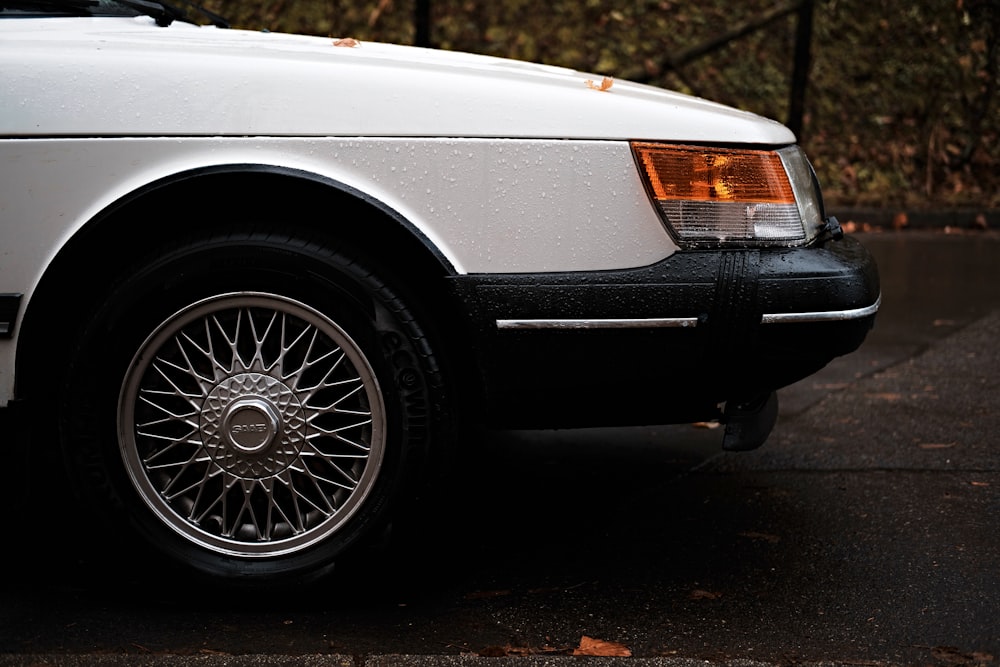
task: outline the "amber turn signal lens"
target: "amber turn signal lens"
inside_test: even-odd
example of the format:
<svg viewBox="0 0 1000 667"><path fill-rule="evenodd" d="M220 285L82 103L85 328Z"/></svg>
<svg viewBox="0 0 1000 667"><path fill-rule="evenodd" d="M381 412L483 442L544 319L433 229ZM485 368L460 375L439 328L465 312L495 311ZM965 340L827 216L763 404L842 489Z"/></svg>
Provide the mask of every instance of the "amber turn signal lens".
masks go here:
<svg viewBox="0 0 1000 667"><path fill-rule="evenodd" d="M759 203L794 204L795 198L779 154L773 151L724 149L643 143L633 144L649 179L650 184L657 200L732 201Z"/></svg>
<svg viewBox="0 0 1000 667"><path fill-rule="evenodd" d="M792 245L806 241L800 208L781 151L725 148L634 142L632 147L643 176L665 222L683 245Z"/></svg>

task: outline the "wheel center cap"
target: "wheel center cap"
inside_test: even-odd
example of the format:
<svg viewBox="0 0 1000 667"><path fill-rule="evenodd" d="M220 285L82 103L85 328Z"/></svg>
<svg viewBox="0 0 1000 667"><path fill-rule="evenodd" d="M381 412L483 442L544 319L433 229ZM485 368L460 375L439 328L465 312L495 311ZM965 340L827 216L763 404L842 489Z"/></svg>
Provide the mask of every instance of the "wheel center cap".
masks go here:
<svg viewBox="0 0 1000 667"><path fill-rule="evenodd" d="M238 452L252 454L268 449L274 441L280 430L280 418L276 410L268 401L255 397L248 397L235 400L227 406L222 422L222 435L228 445Z"/></svg>
<svg viewBox="0 0 1000 667"><path fill-rule="evenodd" d="M289 387L277 379L258 373L246 372L224 379L207 396L201 410L199 429L205 450L215 463L229 474L249 479L256 479L277 474L296 461L306 443L306 416L301 404Z"/></svg>

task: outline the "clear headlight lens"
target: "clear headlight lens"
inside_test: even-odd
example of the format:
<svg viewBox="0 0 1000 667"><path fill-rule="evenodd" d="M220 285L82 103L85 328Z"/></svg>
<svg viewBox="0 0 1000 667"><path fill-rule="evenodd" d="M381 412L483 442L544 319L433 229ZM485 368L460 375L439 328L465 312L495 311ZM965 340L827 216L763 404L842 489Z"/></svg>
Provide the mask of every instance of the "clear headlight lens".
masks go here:
<svg viewBox="0 0 1000 667"><path fill-rule="evenodd" d="M683 246L792 246L807 244L822 227L821 205L812 170L799 146L791 146L777 150L736 149L638 142L633 142L632 147L647 187L665 222Z"/></svg>

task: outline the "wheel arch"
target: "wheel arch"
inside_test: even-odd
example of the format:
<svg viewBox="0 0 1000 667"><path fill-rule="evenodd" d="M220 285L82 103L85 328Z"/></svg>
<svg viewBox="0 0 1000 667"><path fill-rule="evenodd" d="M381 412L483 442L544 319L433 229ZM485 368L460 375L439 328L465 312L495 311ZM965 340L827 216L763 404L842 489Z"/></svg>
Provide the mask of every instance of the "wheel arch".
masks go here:
<svg viewBox="0 0 1000 667"><path fill-rule="evenodd" d="M390 267L399 284L417 298L443 341L445 357L461 351L462 346L452 343L459 310L450 306L444 278L455 271L449 261L416 226L378 199L332 179L299 169L253 164L227 164L181 172L153 182L116 200L87 222L59 251L41 278L23 315L16 361L16 396L31 403L65 365L69 346L51 345L51 340L74 335L87 320L90 311L121 271L115 252L145 255L171 240L218 229L238 229L240 225L262 226L269 216L280 216L282 228L327 238L382 267Z"/></svg>

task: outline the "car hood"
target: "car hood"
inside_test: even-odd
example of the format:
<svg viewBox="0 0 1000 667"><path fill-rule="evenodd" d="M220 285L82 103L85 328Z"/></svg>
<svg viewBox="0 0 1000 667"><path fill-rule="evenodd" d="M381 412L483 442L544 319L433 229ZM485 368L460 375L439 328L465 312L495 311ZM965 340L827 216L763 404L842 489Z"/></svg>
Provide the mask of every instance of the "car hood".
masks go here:
<svg viewBox="0 0 1000 667"><path fill-rule="evenodd" d="M150 18L105 18L0 19L0 136L110 136L234 135L238 136L384 136L503 137L566 139L631 139L783 145L795 140L785 126L749 113L658 88L615 80L609 87L600 77L562 68L484 56L386 44L177 24L159 28Z"/></svg>

